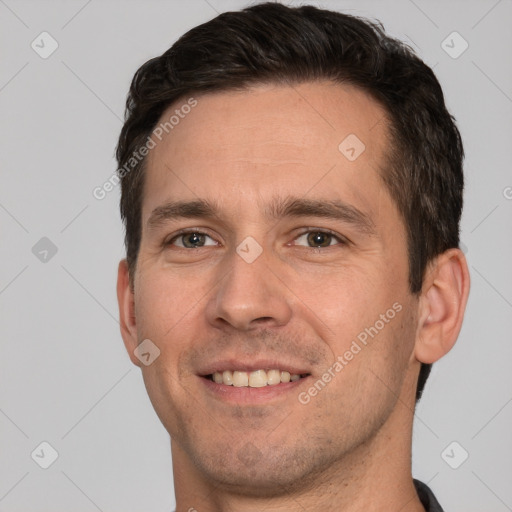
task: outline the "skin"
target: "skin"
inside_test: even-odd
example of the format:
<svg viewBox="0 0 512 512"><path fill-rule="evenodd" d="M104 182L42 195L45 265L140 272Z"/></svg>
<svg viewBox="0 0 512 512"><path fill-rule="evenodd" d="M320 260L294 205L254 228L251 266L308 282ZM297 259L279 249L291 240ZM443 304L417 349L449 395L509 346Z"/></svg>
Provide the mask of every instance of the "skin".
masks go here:
<svg viewBox="0 0 512 512"><path fill-rule="evenodd" d="M460 330L469 289L468 268L462 251L452 248L429 264L421 294L411 295L408 284L408 260L404 222L381 179L389 143L386 116L381 106L363 92L350 86L318 82L289 86L262 85L243 91L196 95L197 105L151 152L148 156L142 215L142 238L132 289L125 260L119 264L118 293L123 341L133 363L141 367L149 398L171 438L177 511L335 510L354 511L423 511L414 489L411 474L411 436L417 378L421 362L434 363L452 348ZM207 391L201 372L211 361L223 358L239 360L270 359L306 369L310 376L298 382L294 390L260 403L230 403ZM314 215L268 217L269 206L290 197L323 201L342 201L363 212L370 224L366 230L346 220ZM299 402L298 395L308 391L365 330L397 303L402 307L356 355L306 404ZM192 201L202 199L218 204L217 214L148 222L155 209L170 201ZM160 349L160 356L147 367L133 354L138 344L148 338ZM365 150L352 162L337 147L351 133L365 143ZM178 230L187 228L205 233L206 244L198 248L179 247L184 238L174 238ZM263 250L256 260L248 264L235 249L250 235ZM312 247L305 231L331 230L336 236L320 237L326 247ZM166 118L187 99L170 107L161 120Z"/></svg>

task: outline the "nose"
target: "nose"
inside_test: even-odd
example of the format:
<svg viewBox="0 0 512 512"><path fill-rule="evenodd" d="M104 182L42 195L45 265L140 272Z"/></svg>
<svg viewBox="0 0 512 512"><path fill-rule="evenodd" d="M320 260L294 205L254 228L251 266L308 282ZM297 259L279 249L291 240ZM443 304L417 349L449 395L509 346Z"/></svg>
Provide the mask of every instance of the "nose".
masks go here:
<svg viewBox="0 0 512 512"><path fill-rule="evenodd" d="M239 254L233 253L227 263L229 269L223 277L206 307L206 313L209 323L218 328L226 328L230 326L235 329L246 331L253 329L265 327L279 327L287 324L291 317L292 313L290 292L285 283L285 279L280 279L277 271L269 270L270 263L264 254L251 263L246 262Z"/></svg>

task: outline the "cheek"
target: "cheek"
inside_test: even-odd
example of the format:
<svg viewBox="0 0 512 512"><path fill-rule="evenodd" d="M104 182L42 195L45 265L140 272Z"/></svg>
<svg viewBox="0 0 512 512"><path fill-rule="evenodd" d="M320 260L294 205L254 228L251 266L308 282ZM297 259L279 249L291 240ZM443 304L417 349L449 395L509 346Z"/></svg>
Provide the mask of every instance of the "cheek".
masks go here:
<svg viewBox="0 0 512 512"><path fill-rule="evenodd" d="M183 430L183 426L180 422L180 416L184 415L188 416L191 405L184 395L183 387L179 380L174 362L175 358L170 354L164 353L149 366L142 367L142 373L144 382L147 392L149 398L157 415L164 426L170 432L176 433Z"/></svg>
<svg viewBox="0 0 512 512"><path fill-rule="evenodd" d="M302 299L296 303L303 310L299 313L312 326L329 347L332 359L325 364L332 365L338 358L342 358L343 371L336 373L341 392L342 388L363 391L380 394L384 384L375 382L380 377L395 389L398 384L394 377L402 377L413 347L415 331L411 300L407 287L407 275L395 268L390 269L384 265L365 266L361 264L349 266L325 276L305 274L306 278L296 281L297 296Z"/></svg>
<svg viewBox="0 0 512 512"><path fill-rule="evenodd" d="M171 339L178 343L182 339L187 339L186 333L189 328L197 323L189 320L197 317L198 313L204 305L202 299L205 295L207 286L201 276L196 275L187 280L179 276L177 272L165 271L149 272L140 276L140 286L136 289L135 300L135 311L139 336L162 341Z"/></svg>
<svg viewBox="0 0 512 512"><path fill-rule="evenodd" d="M306 315L324 334L326 339L339 351L344 351L347 344L366 328L373 326L380 316L390 309L399 296L403 295L402 290L397 282L389 282L383 267L380 268L370 260L368 263L352 263L336 269L329 268L314 272L304 272L299 276L295 278L292 288L297 299L297 306L302 308L301 316Z"/></svg>
<svg viewBox="0 0 512 512"><path fill-rule="evenodd" d="M407 371L411 354L413 350L415 338L415 321L411 299L407 297L401 297L372 320L355 336L355 343L361 349L353 359L353 368L346 368L358 374L358 380L363 395L373 399L373 404L380 400L394 403L401 392L401 388Z"/></svg>
<svg viewBox="0 0 512 512"><path fill-rule="evenodd" d="M384 309L383 314L387 322L378 316L368 321L360 320L357 327L351 320L342 326L340 320L340 329L331 346L336 363L325 369L326 373L333 374L323 390L317 392L311 388L307 392L310 398L310 403L317 416L325 415L325 421L335 425L346 425L346 431L338 434L343 438L368 435L382 424L393 409L400 395L406 373L414 339L414 330L407 306L401 302L396 301L389 309Z"/></svg>

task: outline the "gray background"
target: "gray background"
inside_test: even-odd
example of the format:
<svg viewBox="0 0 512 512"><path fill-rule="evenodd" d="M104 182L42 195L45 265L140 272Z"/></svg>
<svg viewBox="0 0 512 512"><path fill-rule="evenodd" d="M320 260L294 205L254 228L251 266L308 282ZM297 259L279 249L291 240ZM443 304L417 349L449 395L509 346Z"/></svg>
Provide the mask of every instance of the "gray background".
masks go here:
<svg viewBox="0 0 512 512"><path fill-rule="evenodd" d="M118 213L118 187L100 202L91 195L116 169L113 153L122 121L125 96L134 71L148 59L165 51L183 32L223 11L245 7L245 1L30 1L0 0L0 107L1 111L0 266L1 353L0 362L0 511L171 511L174 504L169 440L147 397L140 372L128 359L119 333L115 283L118 260L123 256L122 231ZM435 70L445 90L448 105L458 121L466 146L466 205L461 229L472 276L472 289L465 322L457 346L434 370L417 411L414 432L414 476L430 483L446 511L512 511L512 365L512 285L511 189L512 116L511 1L339 1L311 3L381 20L389 32L410 43ZM45 60L31 48L32 41L48 50L51 42L38 36L47 30L60 46ZM47 470L39 466L51 461L51 448L38 446L46 440L60 455ZM457 59L464 44L455 31L470 45Z"/></svg>

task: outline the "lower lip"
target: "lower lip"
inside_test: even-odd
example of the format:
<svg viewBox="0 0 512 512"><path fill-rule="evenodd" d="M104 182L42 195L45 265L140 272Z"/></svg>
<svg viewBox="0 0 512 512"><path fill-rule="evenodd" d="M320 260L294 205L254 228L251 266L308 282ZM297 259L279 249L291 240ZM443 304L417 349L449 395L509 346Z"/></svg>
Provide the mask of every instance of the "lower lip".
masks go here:
<svg viewBox="0 0 512 512"><path fill-rule="evenodd" d="M229 402L239 404L260 404L267 403L290 393L297 393L297 389L310 377L308 376L292 382L276 384L271 386L267 385L259 388L246 386L242 387L236 387L231 385L217 384L208 378L200 377L207 390L217 398Z"/></svg>

